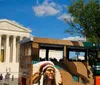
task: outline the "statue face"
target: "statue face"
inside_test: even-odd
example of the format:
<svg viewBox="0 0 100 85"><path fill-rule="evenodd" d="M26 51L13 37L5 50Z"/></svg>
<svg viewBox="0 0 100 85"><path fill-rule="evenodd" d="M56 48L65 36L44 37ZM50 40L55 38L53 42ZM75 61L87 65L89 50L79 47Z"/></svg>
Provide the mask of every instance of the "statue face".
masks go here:
<svg viewBox="0 0 100 85"><path fill-rule="evenodd" d="M48 78L49 79L51 80L54 79L55 75L55 69L51 67L48 67L45 72L45 74Z"/></svg>

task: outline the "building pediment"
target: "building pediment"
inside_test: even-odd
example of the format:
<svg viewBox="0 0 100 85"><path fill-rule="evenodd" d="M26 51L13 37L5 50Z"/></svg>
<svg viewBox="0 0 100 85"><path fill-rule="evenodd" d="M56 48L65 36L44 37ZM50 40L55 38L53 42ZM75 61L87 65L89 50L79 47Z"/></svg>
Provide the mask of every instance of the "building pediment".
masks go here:
<svg viewBox="0 0 100 85"><path fill-rule="evenodd" d="M0 22L0 30L15 31L21 32L25 32L30 33L32 31L30 30L29 29L24 27L25 26L22 26L18 23L17 22L5 19L1 19Z"/></svg>

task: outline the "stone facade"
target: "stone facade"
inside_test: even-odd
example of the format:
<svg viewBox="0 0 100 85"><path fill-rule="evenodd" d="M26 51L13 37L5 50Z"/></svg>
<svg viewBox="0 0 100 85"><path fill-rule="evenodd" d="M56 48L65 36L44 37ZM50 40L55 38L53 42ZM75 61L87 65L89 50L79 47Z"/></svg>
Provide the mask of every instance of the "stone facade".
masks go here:
<svg viewBox="0 0 100 85"><path fill-rule="evenodd" d="M10 78L13 74L14 78L17 78L18 80L19 70L19 58L20 54L19 56L20 50L20 46L19 41L25 38L31 37L30 36L30 32L32 31L24 27L17 23L17 22L5 19L1 19L0 22L0 74L2 74L5 79L5 75L8 71L10 74Z"/></svg>

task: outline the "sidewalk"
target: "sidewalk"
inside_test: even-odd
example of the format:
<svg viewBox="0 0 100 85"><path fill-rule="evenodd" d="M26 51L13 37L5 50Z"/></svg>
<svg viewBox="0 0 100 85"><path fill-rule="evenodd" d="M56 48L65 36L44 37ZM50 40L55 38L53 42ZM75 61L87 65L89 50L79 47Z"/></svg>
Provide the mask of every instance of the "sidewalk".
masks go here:
<svg viewBox="0 0 100 85"><path fill-rule="evenodd" d="M0 85L18 85L18 79L14 79L14 81L10 80L8 81L10 82L3 80L0 82Z"/></svg>

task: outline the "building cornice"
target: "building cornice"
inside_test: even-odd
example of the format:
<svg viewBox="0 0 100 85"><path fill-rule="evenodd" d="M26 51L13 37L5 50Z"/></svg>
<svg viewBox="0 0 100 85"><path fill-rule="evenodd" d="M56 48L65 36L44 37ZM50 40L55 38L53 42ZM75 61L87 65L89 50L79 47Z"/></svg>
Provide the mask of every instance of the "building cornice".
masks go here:
<svg viewBox="0 0 100 85"><path fill-rule="evenodd" d="M0 23L5 22L6 22L14 26L22 29L26 31L27 32L32 32L30 29L26 28L15 21L10 20L6 19L0 19Z"/></svg>

